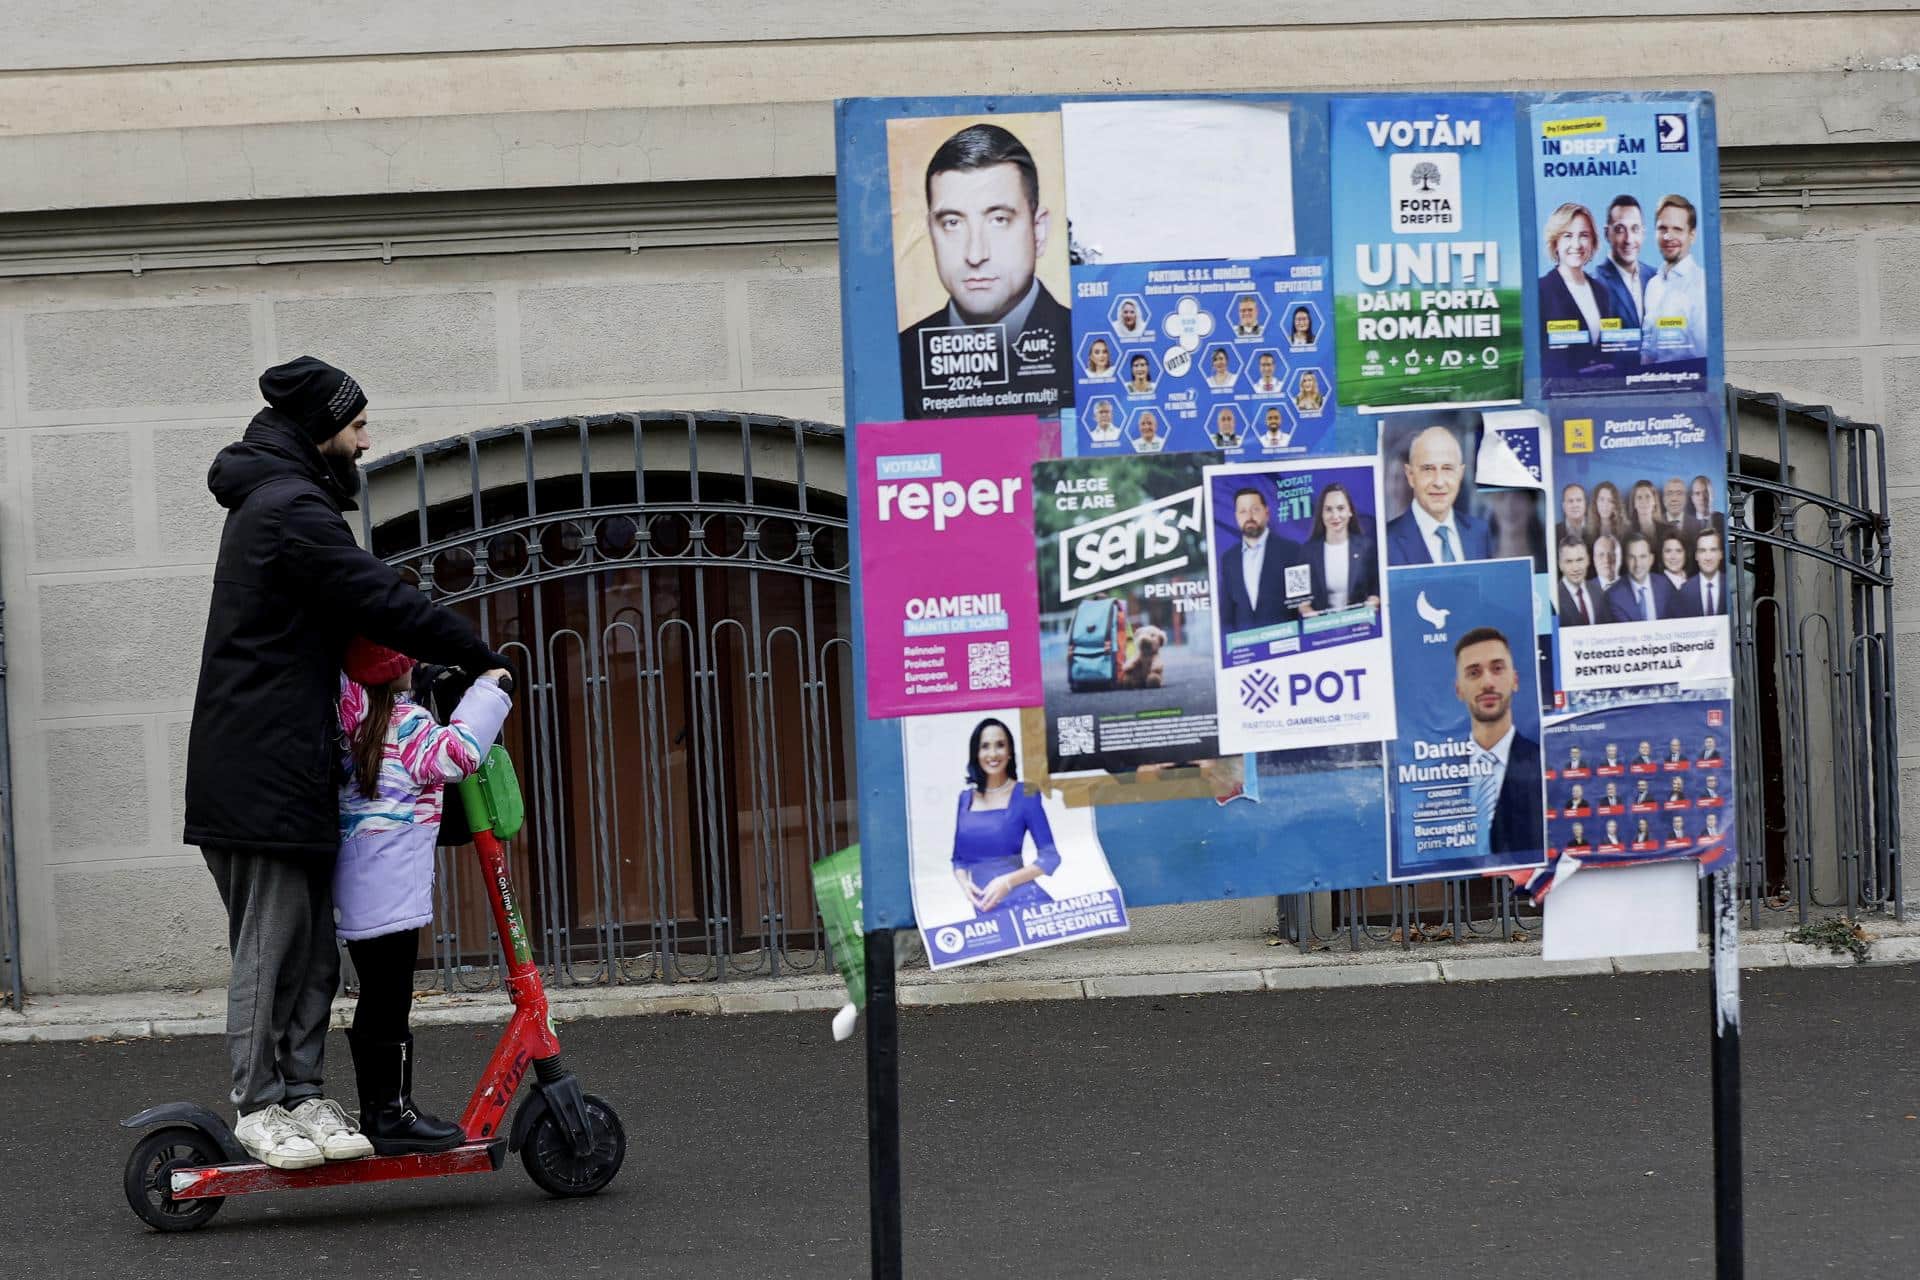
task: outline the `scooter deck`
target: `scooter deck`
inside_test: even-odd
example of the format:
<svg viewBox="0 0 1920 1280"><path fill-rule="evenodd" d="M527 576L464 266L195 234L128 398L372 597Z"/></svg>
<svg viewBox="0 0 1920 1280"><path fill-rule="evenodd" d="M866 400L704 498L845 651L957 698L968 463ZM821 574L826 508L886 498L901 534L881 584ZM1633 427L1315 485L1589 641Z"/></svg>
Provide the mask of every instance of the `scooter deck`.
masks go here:
<svg viewBox="0 0 1920 1280"><path fill-rule="evenodd" d="M505 1137L486 1141L471 1141L445 1152L364 1157L347 1161L333 1161L304 1170L281 1170L256 1162L174 1168L170 1176L174 1200L202 1199L262 1192L496 1171L503 1166L508 1146Z"/></svg>

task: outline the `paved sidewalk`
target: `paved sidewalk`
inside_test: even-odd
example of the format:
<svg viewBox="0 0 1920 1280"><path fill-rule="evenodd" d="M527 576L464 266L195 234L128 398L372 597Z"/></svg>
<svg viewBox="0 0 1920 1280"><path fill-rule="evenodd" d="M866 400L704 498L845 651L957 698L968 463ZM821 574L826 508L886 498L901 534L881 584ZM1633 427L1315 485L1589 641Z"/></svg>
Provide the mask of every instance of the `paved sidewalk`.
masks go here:
<svg viewBox="0 0 1920 1280"><path fill-rule="evenodd" d="M1698 952L1552 963L1541 960L1538 943L1434 942L1358 953L1331 951L1302 954L1290 945L1252 939L1203 944L1106 944L1055 948L935 973L915 965L900 973L900 1003L907 1006L1204 994L1546 978L1706 969L1705 938ZM225 991L30 996L25 1014L0 1008L0 1044L223 1034ZM838 1009L845 990L836 976L816 975L790 978L549 990L556 1021L653 1014L756 1014ZM1850 956L1786 941L1784 929L1743 934L1742 969L1845 967L1855 963ZM412 1021L420 1026L490 1023L501 1019L501 994L494 991L463 995L428 994L418 997ZM1866 922L1871 935L1868 964L1920 963L1920 923ZM333 1025L343 1027L352 1019L353 1000L336 1001Z"/></svg>

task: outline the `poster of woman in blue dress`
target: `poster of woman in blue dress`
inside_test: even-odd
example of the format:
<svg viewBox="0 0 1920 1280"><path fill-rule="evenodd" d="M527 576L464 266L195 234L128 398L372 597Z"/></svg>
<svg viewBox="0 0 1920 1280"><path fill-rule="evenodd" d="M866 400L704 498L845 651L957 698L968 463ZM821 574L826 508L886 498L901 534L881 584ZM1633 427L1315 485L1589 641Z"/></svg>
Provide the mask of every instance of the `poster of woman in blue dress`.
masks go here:
<svg viewBox="0 0 1920 1280"><path fill-rule="evenodd" d="M1068 809L1057 792L1048 793L1021 778L1021 711L1012 709L907 718L903 723L914 909L934 969L1127 929L1124 902L1097 838L1091 809Z"/></svg>

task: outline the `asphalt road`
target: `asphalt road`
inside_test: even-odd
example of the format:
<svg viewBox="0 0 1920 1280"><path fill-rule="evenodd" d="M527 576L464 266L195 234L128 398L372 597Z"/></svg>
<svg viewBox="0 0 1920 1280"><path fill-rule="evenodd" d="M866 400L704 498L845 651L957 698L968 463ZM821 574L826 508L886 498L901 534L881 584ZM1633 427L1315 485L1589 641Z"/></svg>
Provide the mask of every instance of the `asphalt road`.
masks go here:
<svg viewBox="0 0 1920 1280"><path fill-rule="evenodd" d="M1705 975L1693 974L918 1010L903 1015L906 1268L909 1276L1368 1278L1429 1274L1654 1280L1712 1275ZM0 1048L0 1106L15 1136L0 1187L9 1215L4 1274L22 1276L422 1276L847 1277L867 1274L863 1060L857 1041L835 1046L824 1014L724 1018L668 1017L568 1024L562 1032L574 1068L623 1112L632 1146L621 1178L592 1201L547 1200L513 1162L497 1175L232 1199L205 1230L180 1237L149 1234L124 1206L119 1175L132 1138L114 1123L153 1100L216 1100L223 1068L217 1039ZM1746 1126L1749 1277L1920 1274L1920 967L1751 973L1746 983ZM491 1038L484 1027L422 1032L420 1096L453 1112ZM344 1042L335 1037L336 1075L348 1077Z"/></svg>

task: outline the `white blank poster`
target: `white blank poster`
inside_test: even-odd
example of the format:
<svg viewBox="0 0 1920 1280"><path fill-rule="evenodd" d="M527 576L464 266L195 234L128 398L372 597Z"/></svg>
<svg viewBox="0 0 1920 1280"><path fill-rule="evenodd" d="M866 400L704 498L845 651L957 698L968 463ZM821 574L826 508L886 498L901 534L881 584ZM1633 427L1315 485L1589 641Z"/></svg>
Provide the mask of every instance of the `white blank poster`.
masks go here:
<svg viewBox="0 0 1920 1280"><path fill-rule="evenodd" d="M1544 903L1543 959L1552 960L1689 952L1698 949L1698 866L1692 859L1643 865L1582 870L1553 886Z"/></svg>
<svg viewBox="0 0 1920 1280"><path fill-rule="evenodd" d="M1289 118L1284 106L1201 100L1153 100L1062 105L1068 210L1073 241L1091 264L1289 256L1294 252Z"/></svg>

